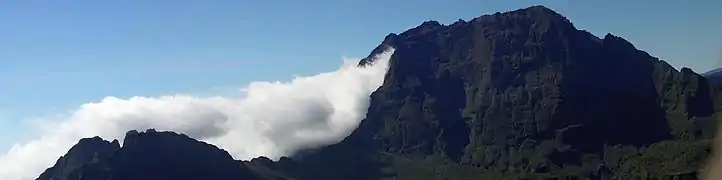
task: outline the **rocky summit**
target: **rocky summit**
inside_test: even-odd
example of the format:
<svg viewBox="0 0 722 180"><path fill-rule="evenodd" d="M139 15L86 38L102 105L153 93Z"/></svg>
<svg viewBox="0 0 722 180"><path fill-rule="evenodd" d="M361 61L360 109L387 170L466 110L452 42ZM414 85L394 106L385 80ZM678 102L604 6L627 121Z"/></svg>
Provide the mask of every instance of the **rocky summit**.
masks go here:
<svg viewBox="0 0 722 180"><path fill-rule="evenodd" d="M534 6L522 9L478 17L468 21L460 20L447 26L430 20L404 33L387 35L381 44L370 53L371 57L391 47L395 49L383 85L373 93L366 117L355 131L340 143L276 161L262 157L247 161L234 161L225 151L182 135L169 132L129 132L122 146L96 138L82 140L54 165L40 176L41 180L74 180L85 179L112 180L139 179L299 179L303 180L374 179L694 179L708 157L710 141L714 135L722 101L719 86L709 83L707 79L687 68L679 70L639 49L623 38L610 34L600 38L576 27L565 17L543 6ZM359 65L373 63L370 58L364 58Z"/></svg>

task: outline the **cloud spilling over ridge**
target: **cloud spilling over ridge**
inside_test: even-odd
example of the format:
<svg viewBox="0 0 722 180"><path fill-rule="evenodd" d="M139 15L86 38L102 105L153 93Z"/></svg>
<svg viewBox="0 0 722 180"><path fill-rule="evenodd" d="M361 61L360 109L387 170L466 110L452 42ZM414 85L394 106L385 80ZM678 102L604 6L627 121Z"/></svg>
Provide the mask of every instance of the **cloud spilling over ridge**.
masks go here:
<svg viewBox="0 0 722 180"><path fill-rule="evenodd" d="M216 145L228 151L237 159L248 159L260 156L278 158L304 148L311 148L335 143L341 140L357 127L361 119L365 117L370 94L382 84L393 48L376 56L375 64L369 67L356 67L358 61L344 60L344 64L338 70L307 77L298 77L288 82L252 82L243 90L244 96L237 98L219 97L196 97L188 95L179 95L156 97L134 97L126 100L108 96L99 102L83 104L63 119L42 121L38 138L30 141L16 144L8 151L0 155L0 177L5 180L19 180L34 179L44 170L50 166L81 138L99 136L105 139L121 139L128 130L143 130L151 128L176 131Z"/></svg>

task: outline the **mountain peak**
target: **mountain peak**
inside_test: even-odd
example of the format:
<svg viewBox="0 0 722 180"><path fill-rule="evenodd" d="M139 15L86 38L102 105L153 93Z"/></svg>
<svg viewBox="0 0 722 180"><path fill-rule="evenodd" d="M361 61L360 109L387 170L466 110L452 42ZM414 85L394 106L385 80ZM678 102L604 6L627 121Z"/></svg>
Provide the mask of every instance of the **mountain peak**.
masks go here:
<svg viewBox="0 0 722 180"><path fill-rule="evenodd" d="M441 24L437 21L433 20L430 20L422 22L423 23L419 26L442 26L442 24Z"/></svg>
<svg viewBox="0 0 722 180"><path fill-rule="evenodd" d="M542 5L538 5L507 12L498 12L492 15L483 15L475 18L470 21L465 21L461 19L449 25L445 25L433 20L424 21L419 25L415 27L398 34L391 33L385 37L381 44L376 47L370 54L359 63L359 65L365 65L371 62L373 57L389 47L404 47L409 43L413 43L410 41L432 40L441 36L455 35L459 36L459 33L453 33L450 31L467 32L474 32L474 30L483 28L501 32L517 34L526 31L535 31L541 33L549 31L559 31L564 32L576 30L568 19L560 14ZM463 34L463 37L457 38L471 38L470 34ZM397 44L404 41L407 44Z"/></svg>
<svg viewBox="0 0 722 180"><path fill-rule="evenodd" d="M40 175L38 179L52 179L52 177L66 177L72 175L70 174L84 165L90 163L95 163L102 159L109 157L118 150L120 146L117 140L109 142L97 136L90 138L86 138L80 139L78 143L71 148L65 155L59 158L54 166L47 169Z"/></svg>
<svg viewBox="0 0 722 180"><path fill-rule="evenodd" d="M530 7L519 9L522 11L534 11L539 12L552 14L559 15L557 12L543 5L531 5L533 6L528 6Z"/></svg>

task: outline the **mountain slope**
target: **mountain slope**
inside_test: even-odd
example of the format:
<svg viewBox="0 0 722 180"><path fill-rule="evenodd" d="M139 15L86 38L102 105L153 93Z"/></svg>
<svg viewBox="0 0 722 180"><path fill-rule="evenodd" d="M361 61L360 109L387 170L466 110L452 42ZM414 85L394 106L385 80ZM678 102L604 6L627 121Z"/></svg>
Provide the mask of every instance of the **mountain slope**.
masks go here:
<svg viewBox="0 0 722 180"><path fill-rule="evenodd" d="M371 57L387 48L395 48L384 83L372 96L366 118L351 135L337 144L274 161L262 157L239 163L237 168L227 164L230 157L204 160L223 162L227 169L214 171L201 168L203 172L223 174L225 170L243 173L229 175L239 179L522 179L645 179L666 178L693 179L708 155L709 140L714 136L720 101L719 88L689 69L676 70L668 64L636 48L623 38L608 34L600 38L577 28L563 16L543 6L533 6L528 8L482 16L469 21L459 21L446 26L431 20L400 34L389 34L379 46L372 51ZM65 174L76 171L84 172L101 167L113 169L129 168L124 172L138 172L135 166L127 166L123 162L149 157L129 153L160 153L151 149L137 149L125 145L104 161L89 160L83 154L79 159L87 161L84 166L58 164L43 174ZM195 159L215 150L187 152L182 158ZM359 64L373 63L369 57ZM164 172L179 169L158 169ZM84 152L100 152L104 150L89 150Z"/></svg>

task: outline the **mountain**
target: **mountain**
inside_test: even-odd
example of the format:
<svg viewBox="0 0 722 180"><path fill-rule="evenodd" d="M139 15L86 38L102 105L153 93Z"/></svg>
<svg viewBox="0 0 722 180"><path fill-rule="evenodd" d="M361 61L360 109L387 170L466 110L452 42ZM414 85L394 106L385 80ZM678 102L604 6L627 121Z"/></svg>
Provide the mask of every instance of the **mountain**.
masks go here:
<svg viewBox="0 0 722 180"><path fill-rule="evenodd" d="M78 177L78 172L74 170L81 169L83 165L97 163L99 160L111 157L113 153L121 148L117 140L112 142L105 141L99 137L94 137L92 138L86 138L82 139L74 146L69 150L67 154L59 159L56 163L56 165L43 172L38 179L51 179L51 177Z"/></svg>
<svg viewBox="0 0 722 180"><path fill-rule="evenodd" d="M94 146L82 145L83 140L64 157L79 160L68 163L62 158L41 176L42 180L51 175L57 179L76 179L85 173L106 175L96 179L150 179L178 178L187 179L410 179L416 180L431 179L695 179L709 154L710 141L714 135L722 101L719 87L708 82L706 78L687 68L679 70L637 48L623 38L608 34L601 38L577 28L565 17L543 6L532 7L475 18L469 21L460 20L450 25L429 21L399 34L390 34L370 53L370 58L388 48L395 48L383 85L371 95L367 115L356 130L338 144L312 150L275 161L262 157L232 165L230 157L221 150L178 134L167 132L146 132L144 136L131 136L133 140L146 139L155 142L139 146L128 146L128 136L121 149L114 144ZM182 153L171 160L153 156L178 151ZM207 168L212 163L224 164L221 169ZM358 65L363 66L374 62L366 57ZM171 176L180 172L204 176ZM166 138L152 138L155 134L171 134ZM175 161L187 163L183 166L174 165ZM75 152L77 146L89 148ZM156 162L151 167L143 162Z"/></svg>
<svg viewBox="0 0 722 180"><path fill-rule="evenodd" d="M711 82L718 85L722 85L722 68L718 68L702 74L704 76Z"/></svg>
<svg viewBox="0 0 722 180"><path fill-rule="evenodd" d="M38 180L109 180L180 179L212 179L217 180L262 179L260 175L252 171L241 163L233 159L227 152L209 144L196 140L184 135L171 132L157 132L151 129L145 132L129 131L124 139L122 148L117 141L110 142L103 140L98 137L82 139L64 156L59 159L55 166L48 169L39 176Z"/></svg>

